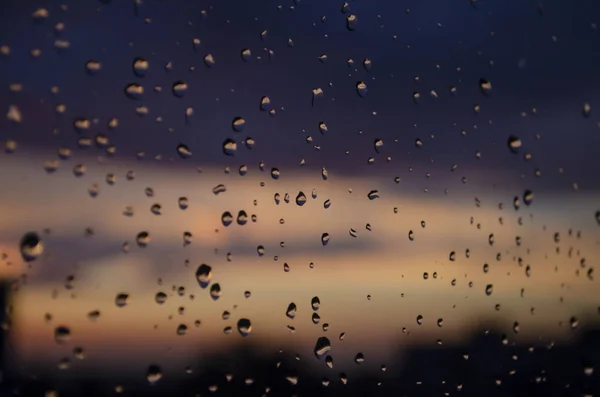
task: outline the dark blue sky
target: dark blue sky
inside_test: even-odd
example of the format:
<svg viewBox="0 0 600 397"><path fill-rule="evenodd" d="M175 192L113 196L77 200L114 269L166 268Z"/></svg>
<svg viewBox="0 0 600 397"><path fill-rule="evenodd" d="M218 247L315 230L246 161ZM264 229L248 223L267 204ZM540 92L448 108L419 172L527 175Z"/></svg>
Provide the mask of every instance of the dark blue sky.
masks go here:
<svg viewBox="0 0 600 397"><path fill-rule="evenodd" d="M23 112L24 120L19 126L0 120L1 139L16 139L23 149L38 147L53 153L60 145L76 149L77 134L71 126L77 116L100 120L86 135L106 134L117 148L119 158L132 158L137 151L175 157L177 144L186 143L194 154L186 163L196 166L229 165L235 170L242 164L255 165L263 159L270 165L294 170L303 158L309 166L347 172L394 176L413 166L421 179L427 171L456 179L478 170L505 170L527 176L529 186L570 189L574 181L587 190L599 188L599 139L600 34L591 24L600 22L600 6L592 1L573 3L555 0L543 2L542 14L536 1L479 0L474 8L469 1L349 1L350 11L358 17L357 30L348 32L341 2L308 0L277 2L218 1L213 4L194 1L145 1L134 14L133 1L69 2L67 12L54 3L9 0L0 5L0 44L11 47L11 55L0 59L0 74L4 88L15 81L24 84L23 92L11 93L5 88L0 97L2 110L15 103ZM136 77L130 66L136 56L148 59L151 68L145 78ZM124 88L131 83L143 84L146 93L138 101L125 97ZM505 143L512 133L524 140L520 155L510 154ZM227 137L238 141L236 157L224 156L220 146ZM184 98L172 96L170 85L181 80L190 86ZM275 118L258 108L261 96L268 96L277 112ZM87 74L84 66L88 60L98 60L103 67L94 77ZM477 86L481 77L492 81L492 95L485 97ZM238 115L247 120L244 132L233 132L230 121ZM49 10L48 20L34 22L30 16L40 6ZM70 41L70 49L59 53L52 46L56 38ZM355 86L359 80L368 84L367 98L358 97ZM325 94L311 107L311 95L314 88L322 88ZM111 117L119 118L120 126L112 132L105 126ZM68 112L57 117L53 110L57 103L65 103ZM212 54L217 62L211 69L202 62L205 54ZM252 51L252 60L244 63L239 53L246 47ZM584 102L591 104L591 116L585 119L580 112ZM134 108L148 105L149 115L137 117ZM251 152L241 142L247 136L257 142ZM374 139L385 141L381 155L374 152ZM40 59L32 59L28 53L35 47L43 50ZM186 124L185 108L193 106L195 113ZM55 34L54 24L64 22L65 32ZM367 72L361 63L368 57L373 67ZM451 164L459 164L459 174L449 174ZM322 136L318 123L325 122L329 130ZM52 84L61 87L59 95L50 94ZM542 177L532 181L535 168L542 170ZM413 102L413 92L421 93L419 104ZM325 64L316 59L324 53L329 58ZM414 143L418 137L425 143L417 150ZM199 38L202 44L194 49L192 38ZM160 94L153 92L154 84L164 87ZM366 165L370 155L376 158L375 165ZM532 160L525 162L521 156L531 152ZM163 68L168 61L173 63L170 72ZM452 97L448 90L454 85L457 91ZM352 68L347 65L348 58L355 60ZM480 105L480 113L473 112L474 105ZM264 41L259 33L269 31ZM432 88L439 98L430 97ZM566 174L556 173L560 166Z"/></svg>

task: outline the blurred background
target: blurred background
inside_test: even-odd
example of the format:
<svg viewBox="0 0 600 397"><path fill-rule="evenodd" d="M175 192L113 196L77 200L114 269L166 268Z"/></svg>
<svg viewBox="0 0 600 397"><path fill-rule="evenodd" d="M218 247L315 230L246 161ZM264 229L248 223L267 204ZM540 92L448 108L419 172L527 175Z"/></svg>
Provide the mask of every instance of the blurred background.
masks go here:
<svg viewBox="0 0 600 397"><path fill-rule="evenodd" d="M600 393L600 293L595 268L600 257L600 141L599 6L593 2L468 0L348 1L289 0L284 2L117 0L64 2L7 0L0 5L0 138L4 146L0 159L0 265L2 314L0 395L38 396L359 395L589 396Z"/></svg>

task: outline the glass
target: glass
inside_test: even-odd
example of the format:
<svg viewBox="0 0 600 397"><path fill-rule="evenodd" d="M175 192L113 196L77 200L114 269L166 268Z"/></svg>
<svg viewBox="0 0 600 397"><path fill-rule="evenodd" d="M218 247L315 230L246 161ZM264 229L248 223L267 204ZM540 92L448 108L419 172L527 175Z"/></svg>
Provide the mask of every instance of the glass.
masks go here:
<svg viewBox="0 0 600 397"><path fill-rule="evenodd" d="M442 1L267 2L228 0L210 3L187 0L157 1L8 1L0 7L1 138L0 269L2 294L1 395L37 396L340 395L346 396L479 395L491 396L592 395L600 389L600 291L594 270L600 257L600 156L598 4L594 2Z"/></svg>

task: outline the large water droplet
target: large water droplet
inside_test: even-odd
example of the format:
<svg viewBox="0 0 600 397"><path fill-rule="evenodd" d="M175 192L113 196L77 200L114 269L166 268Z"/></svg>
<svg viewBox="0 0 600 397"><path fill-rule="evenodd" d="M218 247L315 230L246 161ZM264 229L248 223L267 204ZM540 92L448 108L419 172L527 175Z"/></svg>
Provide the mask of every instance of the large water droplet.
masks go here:
<svg viewBox="0 0 600 397"><path fill-rule="evenodd" d="M321 236L321 242L323 246L326 246L328 243L330 239L330 235L327 233L323 233Z"/></svg>

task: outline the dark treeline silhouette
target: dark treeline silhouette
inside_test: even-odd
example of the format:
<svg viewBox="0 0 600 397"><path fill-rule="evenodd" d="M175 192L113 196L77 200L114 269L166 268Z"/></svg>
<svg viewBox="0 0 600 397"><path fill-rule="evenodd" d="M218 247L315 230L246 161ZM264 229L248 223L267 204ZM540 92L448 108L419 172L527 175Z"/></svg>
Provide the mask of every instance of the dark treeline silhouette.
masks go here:
<svg viewBox="0 0 600 397"><path fill-rule="evenodd" d="M305 355L298 361L294 352L278 352L266 351L253 343L250 338L244 339L244 343L214 356L203 357L193 366L194 371L187 374L182 371L180 376L166 376L154 385L148 384L141 370L139 377L114 379L102 373L73 379L65 379L57 374L58 369L50 369L32 376L17 373L5 367L10 364L3 360L3 380L0 386L0 396L46 396L49 391L56 391L59 397L82 396L90 397L116 395L115 386L122 384L124 396L309 396L437 396L452 395L475 396L574 396L591 395L600 391L600 330L583 330L580 337L569 343L523 345L513 343L502 335L491 331L477 332L466 344L450 346L433 344L428 347L403 348L397 352L398 361L387 362L387 372L376 370L363 364L365 370L349 373L345 385L340 379L340 370L311 364L316 358ZM324 376L330 381L327 386L323 385Z"/></svg>

